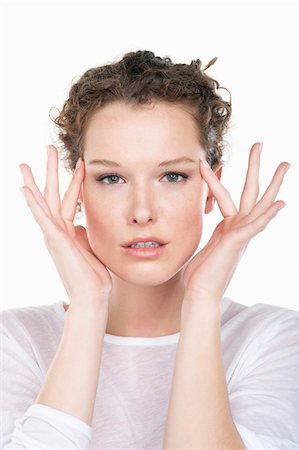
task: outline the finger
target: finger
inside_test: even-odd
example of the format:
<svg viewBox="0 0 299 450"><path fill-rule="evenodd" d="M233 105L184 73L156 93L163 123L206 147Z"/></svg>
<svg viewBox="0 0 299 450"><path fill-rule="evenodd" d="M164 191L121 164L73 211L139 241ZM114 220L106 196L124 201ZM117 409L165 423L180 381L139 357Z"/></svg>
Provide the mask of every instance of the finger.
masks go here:
<svg viewBox="0 0 299 450"><path fill-rule="evenodd" d="M71 182L64 196L62 201L61 212L61 216L64 221L68 231L70 235L74 238L75 236L75 231L73 222L75 217L77 204L80 192L81 184L83 180L84 176L84 164L83 159L79 158L74 172L72 178Z"/></svg>
<svg viewBox="0 0 299 450"><path fill-rule="evenodd" d="M36 200L31 190L26 186L19 188L23 194L35 220L40 227L43 233L45 242L46 241L49 252L52 253L52 247L61 249L65 247L66 242L68 243L68 249L76 249L84 257L85 261L92 265L95 270L100 268L96 263L91 254L86 251L87 247L85 244L85 248L75 245L75 241L71 244L69 243L72 241L66 241L66 238L65 234L62 234L61 230L56 226Z"/></svg>
<svg viewBox="0 0 299 450"><path fill-rule="evenodd" d="M233 216L237 214L237 209L233 202L229 192L220 182L217 177L213 171L209 166L205 166L204 162L201 159L200 167L202 176L207 183L210 189L217 201L218 205L223 217Z"/></svg>
<svg viewBox="0 0 299 450"><path fill-rule="evenodd" d="M202 250L193 257L191 261L194 266L195 264L195 270L201 265L203 264L205 260L206 260L213 250L218 244L220 237L215 237L217 238L213 239L213 235L217 233L215 228L214 232L209 241ZM186 283L187 282L189 281L188 270L187 272L187 278L185 274L184 273L185 279ZM185 273L185 271L189 265L184 268L183 272Z"/></svg>
<svg viewBox="0 0 299 450"><path fill-rule="evenodd" d="M285 173L286 173L289 167L288 163L283 162L277 168L270 184L262 197L252 210L248 216L248 221L252 222L254 220L266 211L273 203L279 191L281 185L283 181Z"/></svg>
<svg viewBox="0 0 299 450"><path fill-rule="evenodd" d="M45 212L44 208L39 204L30 188L28 186L24 186L20 188L20 189L24 196L27 204L28 205L35 220L42 230L46 239L53 239L54 236L57 235L57 228L53 222L52 218Z"/></svg>
<svg viewBox="0 0 299 450"><path fill-rule="evenodd" d="M51 211L53 217L55 217L58 221L60 218L60 210L61 206L59 190L58 169L58 156L56 148L52 145L49 145L48 148L49 151L47 159L47 167L46 182L44 190L44 196Z"/></svg>
<svg viewBox="0 0 299 450"><path fill-rule="evenodd" d="M252 147L250 153L247 173L244 188L241 196L239 209L239 213L246 215L249 214L254 207L256 203L259 193L259 179L260 157L260 153L262 149L262 143L255 143Z"/></svg>
<svg viewBox="0 0 299 450"><path fill-rule="evenodd" d="M286 204L280 200L274 203L263 212L260 216L256 218L252 221L234 230L233 232L237 242L245 242L250 239L257 234L264 230L270 221L275 217L279 210L283 208Z"/></svg>
<svg viewBox="0 0 299 450"><path fill-rule="evenodd" d="M101 261L94 253L88 241L86 229L82 226L75 226L75 234L76 236L75 241L79 243L78 247L81 253L85 258L86 260L95 271L103 277L104 276L107 283L110 278L106 270L103 275L103 269L102 271L104 265Z"/></svg>
<svg viewBox="0 0 299 450"><path fill-rule="evenodd" d="M52 217L51 211L39 189L35 182L32 172L31 167L26 164L23 163L19 165L19 166L21 173L22 173L24 185L28 187L32 193L36 201L39 205L49 217ZM25 193L27 192L26 190Z"/></svg>
<svg viewBox="0 0 299 450"><path fill-rule="evenodd" d="M93 253L93 251L90 246L88 239L86 230L83 226L79 225L78 225L74 227L75 232L75 236L77 243L78 241L80 245L88 251L88 252Z"/></svg>

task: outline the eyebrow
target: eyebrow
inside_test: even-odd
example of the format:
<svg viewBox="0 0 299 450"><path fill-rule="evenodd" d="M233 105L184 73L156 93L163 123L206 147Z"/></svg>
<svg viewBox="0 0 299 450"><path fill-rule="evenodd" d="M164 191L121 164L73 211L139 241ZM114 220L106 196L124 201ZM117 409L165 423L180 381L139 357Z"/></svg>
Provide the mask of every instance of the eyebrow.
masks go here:
<svg viewBox="0 0 299 450"><path fill-rule="evenodd" d="M177 163L197 163L197 161L184 156L184 157L177 158L172 160L166 160L160 163L159 163L157 167L164 167ZM86 165L102 165L110 167L122 167L121 165L114 161L103 159L93 159Z"/></svg>

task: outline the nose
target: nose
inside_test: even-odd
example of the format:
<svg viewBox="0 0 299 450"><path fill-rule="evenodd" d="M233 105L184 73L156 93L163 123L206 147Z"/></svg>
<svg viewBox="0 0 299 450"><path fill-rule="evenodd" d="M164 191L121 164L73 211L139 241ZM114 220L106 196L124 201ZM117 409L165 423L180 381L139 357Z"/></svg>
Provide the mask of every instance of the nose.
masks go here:
<svg viewBox="0 0 299 450"><path fill-rule="evenodd" d="M131 195L131 198L129 204L129 217L131 222L136 222L140 224L145 224L151 221L156 221L156 199L153 191L148 188L143 188L137 187Z"/></svg>

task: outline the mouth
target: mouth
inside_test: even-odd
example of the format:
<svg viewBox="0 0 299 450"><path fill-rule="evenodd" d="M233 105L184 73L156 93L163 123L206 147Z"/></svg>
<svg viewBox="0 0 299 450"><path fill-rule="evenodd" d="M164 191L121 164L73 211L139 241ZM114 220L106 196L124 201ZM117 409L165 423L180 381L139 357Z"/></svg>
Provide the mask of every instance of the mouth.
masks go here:
<svg viewBox="0 0 299 450"><path fill-rule="evenodd" d="M138 236L133 239L123 244L122 245L122 246L127 247L150 247L155 247L159 245L160 246L167 244L168 243L164 241L158 237L154 236L146 236L140 237L142 236Z"/></svg>
<svg viewBox="0 0 299 450"><path fill-rule="evenodd" d="M161 256L164 252L167 246L167 244L159 244L158 246L152 247L142 247L136 248L128 246L126 247L122 247L127 255L128 255L139 258L153 258Z"/></svg>

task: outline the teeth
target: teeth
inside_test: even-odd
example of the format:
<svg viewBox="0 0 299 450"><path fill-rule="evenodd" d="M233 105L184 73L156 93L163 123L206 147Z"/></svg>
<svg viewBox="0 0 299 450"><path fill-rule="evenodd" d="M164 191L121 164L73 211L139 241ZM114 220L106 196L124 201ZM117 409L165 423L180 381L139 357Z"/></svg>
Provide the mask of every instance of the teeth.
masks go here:
<svg viewBox="0 0 299 450"><path fill-rule="evenodd" d="M157 247L161 245L155 242L139 242L134 244L133 244L128 247L134 248L155 247Z"/></svg>

